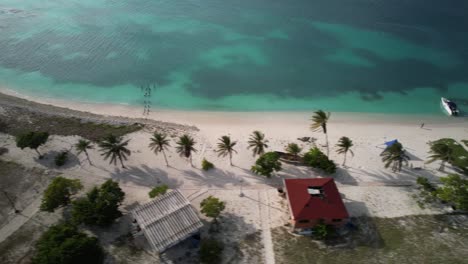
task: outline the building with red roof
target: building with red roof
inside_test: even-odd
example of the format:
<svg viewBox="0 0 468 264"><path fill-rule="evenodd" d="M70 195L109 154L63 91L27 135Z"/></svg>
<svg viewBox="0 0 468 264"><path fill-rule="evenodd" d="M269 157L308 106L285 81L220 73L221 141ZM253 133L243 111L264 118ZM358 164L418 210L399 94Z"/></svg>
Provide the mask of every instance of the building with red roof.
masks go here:
<svg viewBox="0 0 468 264"><path fill-rule="evenodd" d="M295 229L305 229L313 227L319 223L322 223L339 227L345 224L346 220L349 216L333 178L310 178L308 179L285 179L284 184L290 210L292 224Z"/></svg>

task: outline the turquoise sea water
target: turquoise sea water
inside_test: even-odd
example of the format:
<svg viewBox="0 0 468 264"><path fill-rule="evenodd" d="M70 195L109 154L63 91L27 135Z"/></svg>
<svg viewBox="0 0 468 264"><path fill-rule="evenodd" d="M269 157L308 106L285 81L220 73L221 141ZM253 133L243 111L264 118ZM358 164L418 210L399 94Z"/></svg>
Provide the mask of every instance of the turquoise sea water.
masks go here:
<svg viewBox="0 0 468 264"><path fill-rule="evenodd" d="M28 0L0 0L0 85L26 94L84 101L142 105L151 101L151 107L160 108L239 111L282 110L310 110L321 108L332 111L396 113L440 113L439 102L441 96L452 98L463 108L468 104L468 1L404 0L387 1L383 0L241 0L231 1L209 0L53 0L46 1ZM151 97L145 97L143 87L151 87Z"/></svg>

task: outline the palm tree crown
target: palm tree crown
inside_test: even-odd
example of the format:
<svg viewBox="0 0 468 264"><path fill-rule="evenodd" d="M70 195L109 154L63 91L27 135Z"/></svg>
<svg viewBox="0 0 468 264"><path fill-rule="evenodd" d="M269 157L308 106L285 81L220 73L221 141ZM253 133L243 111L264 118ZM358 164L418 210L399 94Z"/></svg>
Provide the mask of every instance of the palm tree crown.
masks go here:
<svg viewBox="0 0 468 264"><path fill-rule="evenodd" d="M336 146L338 147L337 152L339 154L344 154L344 157L343 166L345 166L347 153L350 152L353 157L354 155L354 154L350 147L353 147L353 143L351 139L347 137L341 137L339 140L337 145Z"/></svg>
<svg viewBox="0 0 468 264"><path fill-rule="evenodd" d="M267 144L269 141L265 139L265 135L262 132L258 131L254 131L250 137L248 143L249 144L248 149L253 148L253 154L254 158L256 155L261 155L265 153L265 149L269 147L268 146Z"/></svg>
<svg viewBox="0 0 468 264"><path fill-rule="evenodd" d="M123 160L127 160L127 156L131 156L131 151L126 148L130 140L123 141L123 138L111 134L107 136L98 144L100 148L101 154L106 161L110 156L110 163L116 165L117 159L121 162L122 168L126 168L123 163Z"/></svg>
<svg viewBox="0 0 468 264"><path fill-rule="evenodd" d="M231 167L232 165L232 154L237 152L234 148L234 146L238 143L235 141L231 141L231 138L228 136L222 136L219 140L218 145L217 143L217 148L216 152L218 153L218 156L222 156L224 157L229 156L230 162Z"/></svg>
<svg viewBox="0 0 468 264"><path fill-rule="evenodd" d="M430 159L425 163L431 163L437 160L438 160L442 161L441 165L439 169L440 171L444 171L446 161L447 162L452 162L453 160L453 150L449 145L445 143L439 142L440 143L431 144L430 150L429 153L433 155L428 156Z"/></svg>
<svg viewBox="0 0 468 264"><path fill-rule="evenodd" d="M80 155L81 153L85 153L86 156L89 163L92 165L91 161L90 160L89 155L87 151L88 150L94 149L94 148L91 141L81 139L75 144L75 148L77 151L77 155Z"/></svg>
<svg viewBox="0 0 468 264"><path fill-rule="evenodd" d="M302 149L298 144L294 143L289 143L286 148L285 150L290 154L294 156L296 158L298 157L302 150Z"/></svg>
<svg viewBox="0 0 468 264"><path fill-rule="evenodd" d="M180 137L178 141L175 143L179 146L176 147L177 154L178 152L180 156L187 158L190 158L190 162L191 166L193 166L192 159L192 152L197 152L197 150L193 147L196 143L193 138L186 134L184 134L184 135Z"/></svg>
<svg viewBox="0 0 468 264"><path fill-rule="evenodd" d="M380 155L382 158L382 160L385 164L385 168L392 166L392 171L394 172L401 171L401 170L403 163L407 164L409 159L409 157L405 152L401 143L397 142L390 146L385 149Z"/></svg>
<svg viewBox="0 0 468 264"><path fill-rule="evenodd" d="M158 133L159 132L154 132L153 137L149 140L151 140L149 147L152 151L153 150L156 155L161 152L162 152L167 166L169 166L167 158L165 153L165 149L166 151L170 145L170 140L168 139L166 134Z"/></svg>
<svg viewBox="0 0 468 264"><path fill-rule="evenodd" d="M327 152L327 157L329 154L329 147L328 140L327 127L327 123L329 119L331 114L330 113L326 113L322 110L319 110L315 112L311 119L312 123L310 127L313 132L317 131L321 129L324 134L325 134L326 138Z"/></svg>

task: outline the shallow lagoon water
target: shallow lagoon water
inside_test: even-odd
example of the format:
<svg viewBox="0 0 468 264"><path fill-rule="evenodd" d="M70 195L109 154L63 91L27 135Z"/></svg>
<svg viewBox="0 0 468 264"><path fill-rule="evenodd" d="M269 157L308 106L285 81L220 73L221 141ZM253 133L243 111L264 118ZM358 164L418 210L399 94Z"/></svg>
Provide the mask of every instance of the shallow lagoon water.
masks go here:
<svg viewBox="0 0 468 264"><path fill-rule="evenodd" d="M440 114L439 101L441 96L452 98L463 107L468 101L468 3L461 1L444 2L432 0L397 1L361 0L344 1L334 0L305 1L247 0L232 1L200 0L132 0L120 1L104 0L34 1L0 0L0 85L24 94L80 101L142 105L149 100L155 108L239 111L287 110L298 111L322 108L331 111L392 113ZM151 87L151 97L145 97L143 87Z"/></svg>

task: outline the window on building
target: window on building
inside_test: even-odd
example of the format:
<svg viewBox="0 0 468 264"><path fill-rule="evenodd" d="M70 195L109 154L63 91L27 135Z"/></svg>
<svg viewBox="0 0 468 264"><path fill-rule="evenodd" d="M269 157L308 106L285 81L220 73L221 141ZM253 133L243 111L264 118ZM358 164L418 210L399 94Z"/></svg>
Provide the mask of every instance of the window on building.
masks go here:
<svg viewBox="0 0 468 264"><path fill-rule="evenodd" d="M303 219L298 221L300 223L309 223L309 220Z"/></svg>
<svg viewBox="0 0 468 264"><path fill-rule="evenodd" d="M340 222L343 220L341 219L332 219L332 222Z"/></svg>

